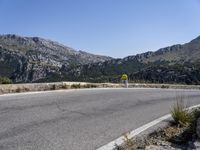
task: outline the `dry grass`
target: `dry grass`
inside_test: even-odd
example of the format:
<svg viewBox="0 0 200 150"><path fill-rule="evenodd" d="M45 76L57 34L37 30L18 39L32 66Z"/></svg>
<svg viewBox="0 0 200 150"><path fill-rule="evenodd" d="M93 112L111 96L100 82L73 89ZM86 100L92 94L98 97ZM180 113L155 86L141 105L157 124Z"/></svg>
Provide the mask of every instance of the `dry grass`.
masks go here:
<svg viewBox="0 0 200 150"><path fill-rule="evenodd" d="M132 138L131 140L128 136L130 134L127 133L125 134L124 135L124 143L126 150L135 150L135 144Z"/></svg>
<svg viewBox="0 0 200 150"><path fill-rule="evenodd" d="M172 108L171 113L171 115L176 125L181 126L186 126L190 124L191 122L191 116L187 109L185 108L187 108L184 102L182 97L176 97L176 101Z"/></svg>
<svg viewBox="0 0 200 150"><path fill-rule="evenodd" d="M123 145L115 145L115 146L114 150L135 150L135 143L133 139L129 138L129 133L126 133L123 135L124 139L123 138L124 142Z"/></svg>

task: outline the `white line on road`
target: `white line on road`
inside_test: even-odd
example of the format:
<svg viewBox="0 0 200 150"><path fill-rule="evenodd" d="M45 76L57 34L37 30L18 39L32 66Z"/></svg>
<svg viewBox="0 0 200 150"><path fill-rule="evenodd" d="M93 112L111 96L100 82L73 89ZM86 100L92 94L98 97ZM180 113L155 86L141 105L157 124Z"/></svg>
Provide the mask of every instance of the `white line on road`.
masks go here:
<svg viewBox="0 0 200 150"><path fill-rule="evenodd" d="M166 115L165 115L157 119L142 126L136 129L131 131L129 135L128 133L128 138L130 138L130 139L134 137L144 131L151 127L152 127L157 124L171 117L171 116L172 115L168 114ZM113 141L112 141L105 145L97 149L98 150L112 150L114 149L116 145L122 145L124 142L124 137L122 136L118 138ZM195 105L188 108L188 109L192 109L195 108L200 107L200 104L196 105Z"/></svg>

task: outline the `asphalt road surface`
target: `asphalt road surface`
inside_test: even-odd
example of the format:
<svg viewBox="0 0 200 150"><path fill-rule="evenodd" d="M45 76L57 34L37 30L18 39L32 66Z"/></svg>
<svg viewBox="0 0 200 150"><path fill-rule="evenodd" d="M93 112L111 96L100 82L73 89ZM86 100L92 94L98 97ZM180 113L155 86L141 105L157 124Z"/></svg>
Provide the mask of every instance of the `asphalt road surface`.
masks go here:
<svg viewBox="0 0 200 150"><path fill-rule="evenodd" d="M187 102L188 106L200 103L200 91L196 90L185 90L163 89L82 89L84 90L56 91L43 93L25 94L13 94L0 96L0 150L93 150L117 138L126 132L137 128L168 113L177 95L184 97Z"/></svg>

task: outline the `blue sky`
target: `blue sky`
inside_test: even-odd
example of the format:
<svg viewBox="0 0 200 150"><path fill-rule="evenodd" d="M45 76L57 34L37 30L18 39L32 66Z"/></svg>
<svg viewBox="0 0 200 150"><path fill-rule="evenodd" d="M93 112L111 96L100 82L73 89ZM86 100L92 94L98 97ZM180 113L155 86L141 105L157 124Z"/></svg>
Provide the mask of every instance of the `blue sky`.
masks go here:
<svg viewBox="0 0 200 150"><path fill-rule="evenodd" d="M0 34L12 33L25 36L37 36L57 41L63 44L74 48L78 50L82 50L97 54L108 55L114 57L124 57L128 55L132 55L148 51L154 51L162 47L180 43L185 43L200 35L200 0L0 0Z"/></svg>

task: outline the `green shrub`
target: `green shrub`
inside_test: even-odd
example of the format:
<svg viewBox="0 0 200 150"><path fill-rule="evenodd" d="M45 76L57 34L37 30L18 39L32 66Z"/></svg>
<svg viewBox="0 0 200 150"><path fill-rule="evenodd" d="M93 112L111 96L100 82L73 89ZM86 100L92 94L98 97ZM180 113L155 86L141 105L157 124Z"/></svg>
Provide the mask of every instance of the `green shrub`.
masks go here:
<svg viewBox="0 0 200 150"><path fill-rule="evenodd" d="M62 89L69 89L69 85L63 84L62 87Z"/></svg>
<svg viewBox="0 0 200 150"><path fill-rule="evenodd" d="M166 85L162 85L161 88L168 88L170 87Z"/></svg>
<svg viewBox="0 0 200 150"><path fill-rule="evenodd" d="M90 83L90 87L93 88L97 88L97 85L91 84Z"/></svg>
<svg viewBox="0 0 200 150"><path fill-rule="evenodd" d="M76 88L81 88L81 85L79 84L73 84L72 83L71 88L78 89Z"/></svg>
<svg viewBox="0 0 200 150"><path fill-rule="evenodd" d="M186 126L190 124L192 119L192 117L190 113L186 110L186 105L184 103L182 98L180 96L180 100L179 98L177 98L175 103L172 108L171 113L171 115L176 125L181 126Z"/></svg>
<svg viewBox="0 0 200 150"><path fill-rule="evenodd" d="M0 84L12 84L12 80L8 79L10 78L0 76Z"/></svg>

